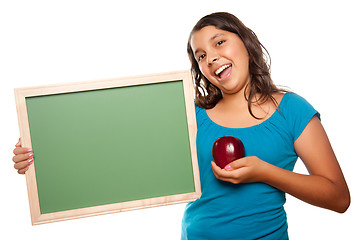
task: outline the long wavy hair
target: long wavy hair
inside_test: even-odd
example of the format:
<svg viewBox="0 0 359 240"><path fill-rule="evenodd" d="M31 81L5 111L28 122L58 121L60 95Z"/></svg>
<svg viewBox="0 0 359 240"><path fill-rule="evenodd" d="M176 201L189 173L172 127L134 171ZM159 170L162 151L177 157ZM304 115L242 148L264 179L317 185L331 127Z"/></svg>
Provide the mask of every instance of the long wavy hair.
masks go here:
<svg viewBox="0 0 359 240"><path fill-rule="evenodd" d="M248 109L250 113L254 118L259 119L252 113L251 106L252 103L263 104L269 99L278 107L278 103L273 96L273 93L286 91L278 88L272 81L270 73L270 55L263 45L262 45L253 31L245 26L239 19L230 13L222 12L218 12L202 17L193 28L190 34L187 45L187 51L191 64L191 70L194 81L195 91L195 101L198 106L207 109L213 108L223 97L221 90L208 81L205 76L201 73L198 63L194 55L191 45L191 39L194 33L207 26L214 26L219 29L234 33L241 39L245 46L249 55L249 71L251 78L249 84L246 85L244 93L245 91L246 94L249 87L249 93L245 96L248 103ZM253 97L259 95L258 99L253 100Z"/></svg>

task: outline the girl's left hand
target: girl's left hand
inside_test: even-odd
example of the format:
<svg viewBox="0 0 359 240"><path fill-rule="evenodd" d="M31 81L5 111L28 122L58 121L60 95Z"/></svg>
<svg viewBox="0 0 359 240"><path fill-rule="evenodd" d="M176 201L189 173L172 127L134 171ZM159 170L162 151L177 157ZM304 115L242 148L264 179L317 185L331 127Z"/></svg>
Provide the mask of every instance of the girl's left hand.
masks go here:
<svg viewBox="0 0 359 240"><path fill-rule="evenodd" d="M255 156L248 156L250 157L245 157L234 161L229 164L223 169L217 166L213 160L212 163L212 169L217 179L224 181L230 182L236 184L240 183L259 182L263 182L265 173L267 168L269 164Z"/></svg>

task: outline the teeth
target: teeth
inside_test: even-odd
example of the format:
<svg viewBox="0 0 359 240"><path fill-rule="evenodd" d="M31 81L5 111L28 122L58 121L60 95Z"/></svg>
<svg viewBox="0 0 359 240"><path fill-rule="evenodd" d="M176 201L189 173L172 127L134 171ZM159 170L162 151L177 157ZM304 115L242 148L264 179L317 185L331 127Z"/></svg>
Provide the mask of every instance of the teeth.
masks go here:
<svg viewBox="0 0 359 240"><path fill-rule="evenodd" d="M217 76L223 71L227 68L231 66L230 64L225 64L227 65L224 65L217 70L216 69L215 73Z"/></svg>

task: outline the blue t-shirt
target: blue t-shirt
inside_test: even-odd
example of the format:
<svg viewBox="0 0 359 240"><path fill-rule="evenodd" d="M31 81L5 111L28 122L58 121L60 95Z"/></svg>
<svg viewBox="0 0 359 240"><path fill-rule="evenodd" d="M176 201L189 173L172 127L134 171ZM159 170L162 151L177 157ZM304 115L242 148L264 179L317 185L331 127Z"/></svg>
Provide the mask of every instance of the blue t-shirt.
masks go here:
<svg viewBox="0 0 359 240"><path fill-rule="evenodd" d="M208 116L205 109L196 106L197 128L197 151L200 173L202 196L197 200L187 205L183 218L181 240L188 240L265 239L277 240L288 239L286 214L283 206L285 202L285 193L271 186L261 182L251 183L234 184L216 179L211 168L212 154L212 145L217 138L224 136L233 136L239 138L244 144L246 156L257 156L262 160L279 167L292 171L298 157L294 148L294 143L314 115L319 117L319 113L303 98L294 93L286 93L283 97L278 108L270 118L257 125L245 128L227 128L214 123Z"/></svg>

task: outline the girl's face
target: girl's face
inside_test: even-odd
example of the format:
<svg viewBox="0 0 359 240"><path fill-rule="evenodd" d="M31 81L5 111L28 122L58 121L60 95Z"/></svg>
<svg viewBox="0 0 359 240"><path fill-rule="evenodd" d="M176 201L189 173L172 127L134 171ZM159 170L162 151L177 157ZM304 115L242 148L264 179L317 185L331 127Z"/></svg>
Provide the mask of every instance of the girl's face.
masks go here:
<svg viewBox="0 0 359 240"><path fill-rule="evenodd" d="M241 39L234 33L219 29L214 26L206 26L192 35L191 42L192 51L198 63L201 72L212 84L216 86L222 91L223 97L227 94L234 94L238 92L244 91L244 88L250 79L249 68L249 58L248 53Z"/></svg>

